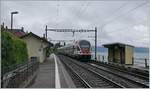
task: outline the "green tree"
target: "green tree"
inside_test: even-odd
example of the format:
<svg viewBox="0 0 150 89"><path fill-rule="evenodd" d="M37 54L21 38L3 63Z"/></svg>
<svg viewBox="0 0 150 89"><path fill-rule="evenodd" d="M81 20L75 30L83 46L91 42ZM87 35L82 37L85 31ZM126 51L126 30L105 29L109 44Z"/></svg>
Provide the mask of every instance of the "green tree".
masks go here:
<svg viewBox="0 0 150 89"><path fill-rule="evenodd" d="M1 63L2 73L8 72L7 71L8 67L15 65L21 64L28 60L28 56L27 51L26 43L20 39L16 37L11 33L7 31L2 31L1 34L1 48L2 46L1 50L2 52L1 54L2 58Z"/></svg>

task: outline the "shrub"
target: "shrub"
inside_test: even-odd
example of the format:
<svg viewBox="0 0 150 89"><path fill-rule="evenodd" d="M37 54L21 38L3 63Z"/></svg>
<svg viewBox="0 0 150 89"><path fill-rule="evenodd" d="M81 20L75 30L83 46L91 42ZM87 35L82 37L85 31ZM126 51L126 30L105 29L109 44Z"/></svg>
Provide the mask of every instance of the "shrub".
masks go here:
<svg viewBox="0 0 150 89"><path fill-rule="evenodd" d="M2 31L1 34L1 45L2 49L1 47L2 54L1 52L2 60L1 59L2 66L2 70L3 72L7 70L4 69L6 69L10 66L21 64L28 60L27 50L25 42L20 39L16 37L11 33L6 31Z"/></svg>

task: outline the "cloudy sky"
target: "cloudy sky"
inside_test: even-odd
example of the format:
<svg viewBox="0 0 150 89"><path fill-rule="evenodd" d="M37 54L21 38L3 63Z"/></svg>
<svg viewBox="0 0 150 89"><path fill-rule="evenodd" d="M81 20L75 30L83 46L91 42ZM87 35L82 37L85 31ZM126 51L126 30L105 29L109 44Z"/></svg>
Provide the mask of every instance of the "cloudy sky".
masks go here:
<svg viewBox="0 0 150 89"><path fill-rule="evenodd" d="M18 11L19 13L15 15L14 16L14 28L19 28L24 27L24 30L29 32L31 31L36 34L42 37L45 31L45 27L47 24L48 28L54 28L56 29L58 28L81 29L95 29L96 26L98 30L98 45L106 44L107 43L118 42L130 44L135 46L139 46L148 47L149 45L150 39L150 1L148 0L132 0L134 1L126 0L113 0L103 1L105 0L97 1L63 1L59 0L61 1L1 1L1 25L3 21L9 28L10 26L10 13L13 11ZM50 32L48 32L48 38L54 40L62 40L85 39L89 40L93 45L94 43L94 37L93 39L94 33L75 33L74 37L73 38L72 33L68 32L64 33Z"/></svg>

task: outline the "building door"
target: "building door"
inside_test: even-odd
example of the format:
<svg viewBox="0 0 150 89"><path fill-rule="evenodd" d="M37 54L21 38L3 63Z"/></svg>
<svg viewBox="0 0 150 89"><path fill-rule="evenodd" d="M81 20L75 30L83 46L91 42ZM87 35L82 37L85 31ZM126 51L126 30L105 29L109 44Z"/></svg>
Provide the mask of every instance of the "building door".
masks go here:
<svg viewBox="0 0 150 89"><path fill-rule="evenodd" d="M122 47L120 49L120 58L121 64L125 64L125 49L126 48Z"/></svg>
<svg viewBox="0 0 150 89"><path fill-rule="evenodd" d="M112 51L113 55L112 53L113 57L113 62L115 62L115 49L113 48L112 47Z"/></svg>

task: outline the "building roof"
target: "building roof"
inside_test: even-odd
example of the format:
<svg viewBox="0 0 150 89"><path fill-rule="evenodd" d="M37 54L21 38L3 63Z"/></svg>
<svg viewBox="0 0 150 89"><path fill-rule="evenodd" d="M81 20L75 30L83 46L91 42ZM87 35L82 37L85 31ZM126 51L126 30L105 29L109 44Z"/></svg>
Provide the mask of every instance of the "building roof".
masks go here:
<svg viewBox="0 0 150 89"><path fill-rule="evenodd" d="M32 36L40 40L42 40L42 41L47 43L51 45L49 46L53 46L53 44L45 39L46 38L42 38L35 34L31 32L25 35L20 37L20 38L24 38L30 36Z"/></svg>
<svg viewBox="0 0 150 89"><path fill-rule="evenodd" d="M15 36L20 37L25 35L26 34L23 29L12 29L14 30L8 29L8 31L9 31L15 35Z"/></svg>
<svg viewBox="0 0 150 89"><path fill-rule="evenodd" d="M10 32L17 37L20 37L26 34L24 31L24 28L22 26L21 29L10 29L6 26L5 28L4 26L4 22L1 26L2 31L9 31Z"/></svg>
<svg viewBox="0 0 150 89"><path fill-rule="evenodd" d="M13 31L13 34L18 37L24 36L26 33L24 31L20 30L16 31Z"/></svg>
<svg viewBox="0 0 150 89"><path fill-rule="evenodd" d="M108 48L111 47L117 46L122 47L129 46L134 47L134 46L127 44L117 42L115 43L103 44L103 46Z"/></svg>

